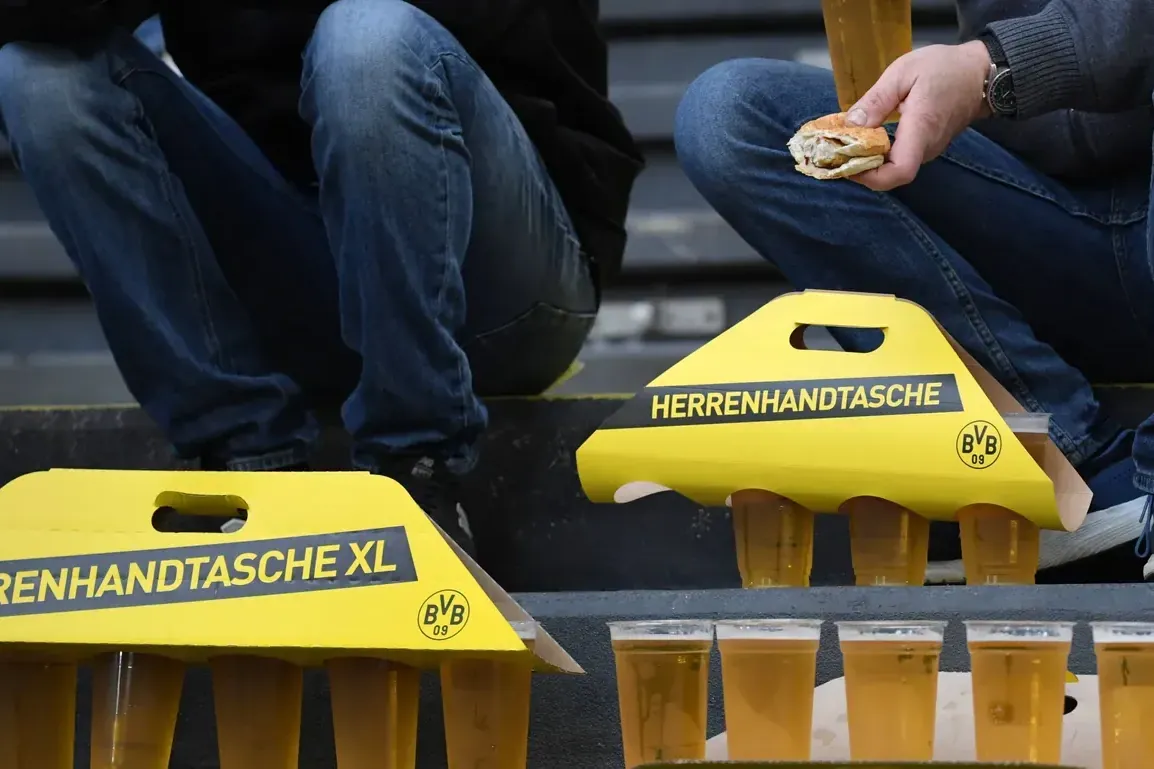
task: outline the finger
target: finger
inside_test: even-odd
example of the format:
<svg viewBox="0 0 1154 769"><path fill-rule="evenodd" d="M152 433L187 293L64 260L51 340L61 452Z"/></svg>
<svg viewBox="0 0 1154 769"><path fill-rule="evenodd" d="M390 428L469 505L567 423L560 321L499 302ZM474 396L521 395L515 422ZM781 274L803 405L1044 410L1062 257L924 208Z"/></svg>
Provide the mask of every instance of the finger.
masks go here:
<svg viewBox="0 0 1154 769"><path fill-rule="evenodd" d="M880 192L887 192L910 183L916 177L917 169L910 175L906 169L899 168L890 163L886 163L879 167L857 175L851 178L872 190Z"/></svg>
<svg viewBox="0 0 1154 769"><path fill-rule="evenodd" d="M912 79L910 71L903 56L888 66L879 79L848 112L846 120L848 124L869 127L877 127L883 124L887 117L893 113L906 97L912 85Z"/></svg>
<svg viewBox="0 0 1154 769"><path fill-rule="evenodd" d="M902 113L891 149L886 158L886 163L877 169L876 174L871 180L871 188L889 190L909 183L913 181L930 151L931 146L936 139L935 121L925 109L925 105L915 101L907 101L902 107Z"/></svg>

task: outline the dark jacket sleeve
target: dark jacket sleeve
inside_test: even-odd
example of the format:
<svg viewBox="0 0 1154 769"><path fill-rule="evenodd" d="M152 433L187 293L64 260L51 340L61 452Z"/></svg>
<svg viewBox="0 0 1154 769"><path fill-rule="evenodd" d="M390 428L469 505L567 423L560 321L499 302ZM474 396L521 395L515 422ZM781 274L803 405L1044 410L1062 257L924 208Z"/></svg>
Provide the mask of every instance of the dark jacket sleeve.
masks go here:
<svg viewBox="0 0 1154 769"><path fill-rule="evenodd" d="M1051 0L1034 14L989 22L988 28L996 37L1006 53L1013 78L1020 116L1026 118L1061 109L1071 109L1102 113L1117 112L1150 105L1154 94L1154 0ZM962 0L961 5L982 4L982 0Z"/></svg>
<svg viewBox="0 0 1154 769"><path fill-rule="evenodd" d="M0 45L15 41L36 42L71 42L104 32L113 17L110 4L104 0L0 0Z"/></svg>

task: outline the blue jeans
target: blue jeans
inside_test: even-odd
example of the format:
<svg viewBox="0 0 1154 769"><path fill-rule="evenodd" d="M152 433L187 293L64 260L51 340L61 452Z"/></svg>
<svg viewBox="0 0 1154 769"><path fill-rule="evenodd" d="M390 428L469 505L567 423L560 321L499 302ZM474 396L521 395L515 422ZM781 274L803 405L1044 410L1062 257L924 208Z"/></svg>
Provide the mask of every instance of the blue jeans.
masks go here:
<svg viewBox="0 0 1154 769"><path fill-rule="evenodd" d="M578 353L598 308L594 281L558 193L513 111L452 35L430 17L401 0L339 0L322 14L305 53L300 115L311 126L318 189L299 189L285 180L235 122L126 33L117 33L95 54L21 44L0 48L0 126L41 206L91 291L109 345L132 392L184 456L200 456L235 469L273 468L304 461L318 436L315 406L344 399L343 420L354 440L354 464L372 470L389 455L420 452L467 471L487 417L479 395L539 393L563 373Z"/></svg>
<svg viewBox="0 0 1154 769"><path fill-rule="evenodd" d="M692 182L730 224L795 286L897 294L921 304L1030 411L1053 413L1052 438L1076 466L1085 464L1118 434L1118 428L1102 413L1089 381L1154 381L1154 277L1149 217L1151 176L1148 168L1137 169L1131 178L1075 185L1048 178L976 131L968 130L951 144L943 157L924 166L914 183L885 195L851 182L819 182L797 173L785 143L803 122L839 110L831 73L795 63L765 60L737 60L718 65L701 76L688 91L677 117L676 138L679 157ZM1154 419L1140 428L1134 451L1140 490L1154 493ZM841 334L840 341L852 348L858 343L853 335Z"/></svg>

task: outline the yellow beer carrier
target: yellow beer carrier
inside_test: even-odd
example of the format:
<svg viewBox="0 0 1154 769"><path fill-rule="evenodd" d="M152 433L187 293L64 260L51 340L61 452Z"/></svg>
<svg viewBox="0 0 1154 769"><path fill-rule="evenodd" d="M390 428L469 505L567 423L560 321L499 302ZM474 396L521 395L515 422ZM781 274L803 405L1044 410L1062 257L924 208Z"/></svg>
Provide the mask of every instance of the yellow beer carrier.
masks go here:
<svg viewBox="0 0 1154 769"><path fill-rule="evenodd" d="M813 512L850 514L855 573L860 584L924 584L929 520L960 520L967 582L987 584L1030 583L1037 568L1039 529L1074 530L1083 522L1091 493L1045 432L1031 425L1020 404L948 336L922 307L889 296L811 290L783 295L667 370L613 415L576 452L582 485L593 502L626 501L670 489L704 506L732 505L740 569L746 586L808 586L813 547ZM871 353L806 348L804 331L810 327L880 330L883 340Z"/></svg>
<svg viewBox="0 0 1154 769"><path fill-rule="evenodd" d="M580 668L528 615L428 519L397 482L363 473L223 473L55 470L25 475L0 489L0 768L9 769L72 769L78 664L91 666L93 679L92 768L157 769L167 768L186 663L208 663L212 670L221 768L297 766L303 667L324 665L329 675L339 767L413 767L420 668L441 668L448 750L455 762L507 761L492 750L525 751L530 672L580 672ZM151 523L158 510L245 520L236 533L161 533Z"/></svg>

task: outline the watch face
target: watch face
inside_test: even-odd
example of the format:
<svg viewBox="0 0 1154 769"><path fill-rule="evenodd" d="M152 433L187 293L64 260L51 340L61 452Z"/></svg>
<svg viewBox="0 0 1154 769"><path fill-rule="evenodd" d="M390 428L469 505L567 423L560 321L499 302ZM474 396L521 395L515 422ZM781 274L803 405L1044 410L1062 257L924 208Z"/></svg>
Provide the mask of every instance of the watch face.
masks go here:
<svg viewBox="0 0 1154 769"><path fill-rule="evenodd" d="M1002 70L994 78L990 85L989 100L991 108L997 115L1013 115L1017 112L1016 101L1011 74L1009 70Z"/></svg>

